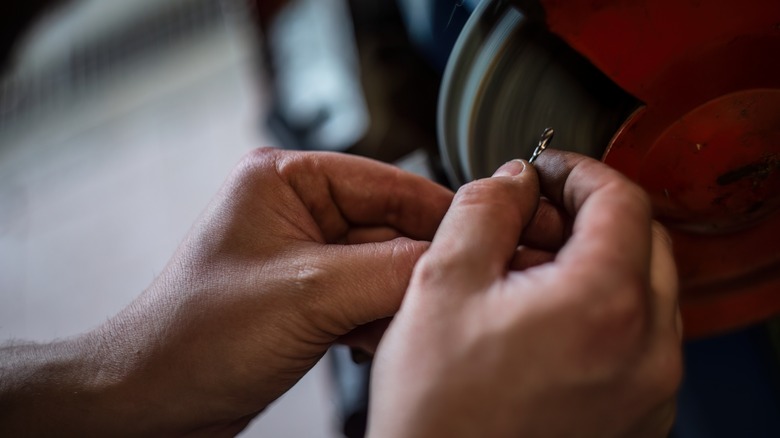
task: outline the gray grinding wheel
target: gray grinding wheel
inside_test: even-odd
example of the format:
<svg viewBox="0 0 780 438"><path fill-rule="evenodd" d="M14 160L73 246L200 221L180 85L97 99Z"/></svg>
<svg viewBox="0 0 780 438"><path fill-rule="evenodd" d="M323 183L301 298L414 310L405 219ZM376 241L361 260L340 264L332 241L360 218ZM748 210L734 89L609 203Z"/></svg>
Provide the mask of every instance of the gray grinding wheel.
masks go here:
<svg viewBox="0 0 780 438"><path fill-rule="evenodd" d="M552 148L573 151L600 159L613 135L639 102L619 88L584 58L544 28L544 24L530 19L503 0L483 0L475 10L462 32L449 59L440 93L438 113L438 129L440 148L443 160L453 184L457 185L489 175L504 162L516 158L529 159L544 128L551 127L556 130Z"/></svg>

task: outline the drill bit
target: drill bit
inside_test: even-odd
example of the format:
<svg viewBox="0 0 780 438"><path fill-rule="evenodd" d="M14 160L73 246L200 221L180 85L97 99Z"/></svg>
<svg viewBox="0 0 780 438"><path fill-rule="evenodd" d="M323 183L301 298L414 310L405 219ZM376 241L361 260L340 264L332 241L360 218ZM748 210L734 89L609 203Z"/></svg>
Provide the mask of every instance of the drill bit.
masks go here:
<svg viewBox="0 0 780 438"><path fill-rule="evenodd" d="M543 132L540 138L538 145L535 149L529 161L530 164L533 164L536 159L546 150L550 143L554 135L554 130L551 128L546 128Z"/></svg>

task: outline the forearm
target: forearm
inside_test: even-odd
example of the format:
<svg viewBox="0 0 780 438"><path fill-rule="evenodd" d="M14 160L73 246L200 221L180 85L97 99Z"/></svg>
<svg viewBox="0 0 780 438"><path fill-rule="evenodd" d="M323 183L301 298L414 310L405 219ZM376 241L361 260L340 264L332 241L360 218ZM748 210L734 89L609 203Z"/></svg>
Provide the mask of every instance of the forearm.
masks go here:
<svg viewBox="0 0 780 438"><path fill-rule="evenodd" d="M10 345L0 349L0 436L41 435L113 435L145 430L144 419L133 418L139 406L133 406L133 399L124 388L121 376L105 357L99 335L89 334L69 340L46 344Z"/></svg>
<svg viewBox="0 0 780 438"><path fill-rule="evenodd" d="M0 350L0 431L10 436L22 433L41 432L61 430L65 418L70 417L78 418L77 412L83 412L93 402L98 392L93 381L100 370L91 361L90 355L84 354L85 344L81 339L42 345L30 344L6 346Z"/></svg>
<svg viewBox="0 0 780 438"><path fill-rule="evenodd" d="M242 430L254 415L238 419L230 417L214 419L214 410L225 404L225 398L202 393L203 382L191 382L193 360L165 350L157 344L159 321L153 318L140 318L131 311L125 311L95 330L73 339L47 344L17 344L0 348L0 436L233 436ZM144 306L139 304L131 307L137 310ZM176 338L173 331L169 331L170 338Z"/></svg>

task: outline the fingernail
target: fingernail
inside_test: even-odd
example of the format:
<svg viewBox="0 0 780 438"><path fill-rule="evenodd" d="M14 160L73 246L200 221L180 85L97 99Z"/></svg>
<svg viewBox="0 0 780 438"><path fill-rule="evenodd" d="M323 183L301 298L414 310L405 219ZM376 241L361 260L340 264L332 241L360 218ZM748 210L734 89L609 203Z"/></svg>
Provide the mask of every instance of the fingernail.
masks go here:
<svg viewBox="0 0 780 438"><path fill-rule="evenodd" d="M506 163L499 168L493 175L494 177L509 176L516 176L520 174L525 170L526 166L525 162L522 160L516 159Z"/></svg>

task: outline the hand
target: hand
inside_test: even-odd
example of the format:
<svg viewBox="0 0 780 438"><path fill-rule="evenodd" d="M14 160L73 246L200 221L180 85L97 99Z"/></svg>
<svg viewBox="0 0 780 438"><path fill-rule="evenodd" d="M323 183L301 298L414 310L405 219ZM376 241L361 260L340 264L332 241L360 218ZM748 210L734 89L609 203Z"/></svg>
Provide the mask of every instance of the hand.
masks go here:
<svg viewBox="0 0 780 438"><path fill-rule="evenodd" d="M458 192L429 249L416 265L407 295L378 349L372 380L370 435L377 437L445 436L449 437L572 436L583 437L666 436L674 419L674 396L681 377L680 326L677 305L677 280L668 237L651 219L651 207L645 194L621 175L596 161L572 154L548 151L532 166L518 160L505 164L493 177L468 184ZM539 200L540 187L547 199Z"/></svg>
<svg viewBox="0 0 780 438"><path fill-rule="evenodd" d="M76 362L80 371L57 372L58 385L42 384L28 405L9 403L3 405L18 408L4 420L16 421L29 434L37 428L54 428L58 434L130 435L237 434L259 412L298 381L336 341L361 326L392 316L399 306L416 260L428 246L452 198L452 192L420 177L374 161L340 154L287 152L267 149L250 153L233 174L158 279L134 303L102 327L58 349L66 363ZM31 374L45 382L47 367ZM45 423L24 421L45 416ZM27 375L28 391L36 386ZM90 357L86 365L77 359Z"/></svg>

